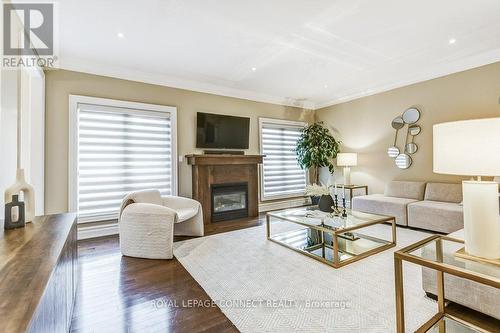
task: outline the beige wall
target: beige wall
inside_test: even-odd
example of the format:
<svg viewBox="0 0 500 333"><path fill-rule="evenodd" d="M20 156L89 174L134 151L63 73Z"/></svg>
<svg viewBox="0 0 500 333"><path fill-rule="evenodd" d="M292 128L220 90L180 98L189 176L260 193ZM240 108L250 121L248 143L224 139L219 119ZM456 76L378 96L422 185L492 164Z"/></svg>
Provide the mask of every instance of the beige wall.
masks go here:
<svg viewBox="0 0 500 333"><path fill-rule="evenodd" d="M352 182L369 184L371 193L382 192L386 181L395 180L460 181L461 177L440 175L432 173L432 124L457 120L500 116L500 62L490 65L423 82L394 90L321 109L315 112L316 119L324 121L343 142L343 152L359 152L358 166L352 169ZM46 71L46 155L45 176L46 214L67 211L68 145L68 95L73 94L165 105L176 106L178 111L178 154L183 155L195 152L195 116L197 111L202 111L251 117L250 147L247 153L259 153L257 117L264 117L310 121L313 113L301 109L195 92L69 71ZM394 131L390 125L393 118L399 115L408 107L416 104L423 113L419 123L423 129L415 141L420 149L413 157L413 164L407 171L396 168L393 160L385 154L394 139ZM185 161L179 164L179 195L191 195L191 170ZM401 130L398 136L399 147L403 145L405 131ZM340 182L343 174L338 167L336 175Z"/></svg>
<svg viewBox="0 0 500 333"><path fill-rule="evenodd" d="M46 72L46 166L45 171L46 199L45 208L47 214L68 211L68 192L68 96L72 94L164 105L177 107L178 127L178 155L184 155L196 152L195 141L196 111L202 111L251 117L249 153L259 153L258 132L258 117L265 117L296 120L309 120L313 117L313 113L296 108L208 94L100 76L61 70ZM179 194L187 196L191 195L191 167L184 161L179 166Z"/></svg>
<svg viewBox="0 0 500 333"><path fill-rule="evenodd" d="M316 119L321 120L331 127L343 142L342 151L349 152L358 152L358 166L353 168L351 174L352 182L369 185L371 193L382 193L385 183L391 180L421 180L455 182L463 179L459 177L434 174L432 170L432 125L443 122L477 118L500 117L500 61L493 64L412 85L325 108L316 111ZM421 134L414 139L419 148L418 152L413 155L413 165L407 170L398 169L394 164L394 160L388 157L386 153L387 148L392 145L395 133L391 126L392 119L401 114L404 110L413 105L418 106L423 114L418 124L423 128ZM398 134L398 146L402 149L407 127ZM336 179L342 180L342 170L336 169Z"/></svg>

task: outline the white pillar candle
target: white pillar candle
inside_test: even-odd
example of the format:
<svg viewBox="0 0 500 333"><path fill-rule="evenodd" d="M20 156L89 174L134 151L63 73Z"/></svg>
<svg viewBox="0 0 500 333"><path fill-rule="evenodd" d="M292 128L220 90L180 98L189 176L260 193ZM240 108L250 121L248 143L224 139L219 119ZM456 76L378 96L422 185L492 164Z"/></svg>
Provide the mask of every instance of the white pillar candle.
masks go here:
<svg viewBox="0 0 500 333"><path fill-rule="evenodd" d="M342 188L343 191L342 196L343 200L345 197L345 185L343 185Z"/></svg>
<svg viewBox="0 0 500 333"><path fill-rule="evenodd" d="M476 181L463 181L463 202L464 222L465 250L468 254L489 259L500 259L500 222L499 207L498 184L494 182Z"/></svg>
<svg viewBox="0 0 500 333"><path fill-rule="evenodd" d="M337 195L337 183L335 180L334 188L335 186L334 194Z"/></svg>

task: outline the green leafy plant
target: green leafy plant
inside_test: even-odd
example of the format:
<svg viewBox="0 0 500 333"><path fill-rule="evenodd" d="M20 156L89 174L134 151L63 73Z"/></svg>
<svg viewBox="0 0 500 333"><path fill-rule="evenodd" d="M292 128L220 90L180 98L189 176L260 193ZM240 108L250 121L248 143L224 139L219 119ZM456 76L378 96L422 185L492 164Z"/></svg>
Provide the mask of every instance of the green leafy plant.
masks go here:
<svg viewBox="0 0 500 333"><path fill-rule="evenodd" d="M319 167L328 167L330 173L334 173L334 165L332 161L340 150L340 146L341 142L335 139L327 128L323 126L323 122L317 122L310 125L306 126L301 130L301 134L297 142L295 150L300 167L305 170L310 169L312 173L312 177L317 185L319 182Z"/></svg>

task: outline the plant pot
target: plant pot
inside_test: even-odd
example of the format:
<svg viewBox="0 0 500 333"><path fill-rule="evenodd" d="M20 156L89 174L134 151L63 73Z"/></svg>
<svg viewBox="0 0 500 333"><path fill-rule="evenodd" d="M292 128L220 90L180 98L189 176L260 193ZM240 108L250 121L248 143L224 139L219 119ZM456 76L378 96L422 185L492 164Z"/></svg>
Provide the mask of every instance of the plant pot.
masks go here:
<svg viewBox="0 0 500 333"><path fill-rule="evenodd" d="M320 196L310 196L312 205L318 205L320 200Z"/></svg>
<svg viewBox="0 0 500 333"><path fill-rule="evenodd" d="M318 206L321 211L330 213L333 212L332 206L334 205L334 202L331 196L332 195L322 195L320 198Z"/></svg>

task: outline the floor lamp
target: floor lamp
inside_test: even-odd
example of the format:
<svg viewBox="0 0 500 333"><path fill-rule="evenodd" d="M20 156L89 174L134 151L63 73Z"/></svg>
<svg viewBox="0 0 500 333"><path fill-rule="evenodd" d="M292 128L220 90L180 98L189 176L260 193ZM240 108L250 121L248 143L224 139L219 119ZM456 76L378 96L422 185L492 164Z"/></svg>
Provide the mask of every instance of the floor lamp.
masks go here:
<svg viewBox="0 0 500 333"><path fill-rule="evenodd" d="M436 124L433 128L433 168L435 173L473 176L477 176L477 180L463 181L463 199L465 250L469 255L490 259L500 259L500 240L499 189L499 184L491 181L482 181L481 176L496 176L500 170L500 116L499 118L481 119Z"/></svg>

